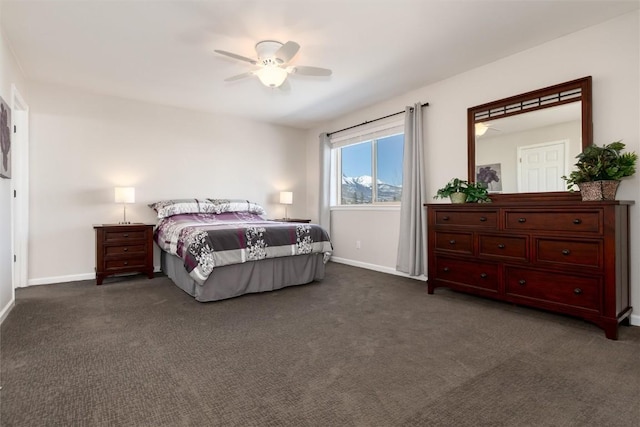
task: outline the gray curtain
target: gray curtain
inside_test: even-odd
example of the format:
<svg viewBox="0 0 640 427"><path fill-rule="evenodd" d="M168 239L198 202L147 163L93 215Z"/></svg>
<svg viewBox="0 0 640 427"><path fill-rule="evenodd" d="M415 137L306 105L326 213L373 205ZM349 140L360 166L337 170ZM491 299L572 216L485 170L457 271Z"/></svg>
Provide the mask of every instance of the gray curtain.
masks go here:
<svg viewBox="0 0 640 427"><path fill-rule="evenodd" d="M320 174L319 205L319 223L330 235L330 211L331 159L331 146L329 137L327 133L323 133L319 135L320 149Z"/></svg>
<svg viewBox="0 0 640 427"><path fill-rule="evenodd" d="M423 144L422 117L422 103L417 103L412 107L406 107L405 116L403 170L403 187L401 200L400 221L400 229L396 270L413 276L426 275L426 213L423 205L426 201L426 193Z"/></svg>

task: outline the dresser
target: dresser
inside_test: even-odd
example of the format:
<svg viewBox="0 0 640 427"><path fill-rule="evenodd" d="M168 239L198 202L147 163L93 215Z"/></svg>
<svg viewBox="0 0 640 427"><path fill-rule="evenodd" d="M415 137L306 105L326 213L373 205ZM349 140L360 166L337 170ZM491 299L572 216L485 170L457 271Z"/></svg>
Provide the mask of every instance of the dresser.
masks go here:
<svg viewBox="0 0 640 427"><path fill-rule="evenodd" d="M443 287L518 304L575 316L594 323L603 329L607 338L617 339L619 322L628 323L631 315L628 253L629 207L633 202L617 201L588 202L556 201L532 203L518 201L482 204L426 204L428 220L428 293L433 294L436 288Z"/></svg>
<svg viewBox="0 0 640 427"><path fill-rule="evenodd" d="M149 278L153 278L153 225L147 224L100 224L94 226L96 241L96 284L101 285L105 277L113 275L138 272L145 273Z"/></svg>

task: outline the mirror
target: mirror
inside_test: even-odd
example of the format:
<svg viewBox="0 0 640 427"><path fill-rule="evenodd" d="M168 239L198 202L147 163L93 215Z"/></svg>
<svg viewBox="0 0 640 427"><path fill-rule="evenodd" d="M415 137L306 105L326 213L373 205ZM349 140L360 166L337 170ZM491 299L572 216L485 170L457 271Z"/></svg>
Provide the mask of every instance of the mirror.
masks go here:
<svg viewBox="0 0 640 427"><path fill-rule="evenodd" d="M591 76L541 89L474 107L468 109L468 180L486 182L493 201L523 198L536 200L542 198L574 198L574 194L566 191L566 183L561 177L570 173L577 155L587 146L592 145L591 89Z"/></svg>

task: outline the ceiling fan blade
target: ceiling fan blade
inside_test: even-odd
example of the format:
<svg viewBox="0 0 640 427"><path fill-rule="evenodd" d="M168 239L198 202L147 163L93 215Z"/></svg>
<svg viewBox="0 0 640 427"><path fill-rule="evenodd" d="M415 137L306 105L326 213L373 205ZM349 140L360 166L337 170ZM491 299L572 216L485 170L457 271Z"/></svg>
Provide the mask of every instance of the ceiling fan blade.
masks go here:
<svg viewBox="0 0 640 427"><path fill-rule="evenodd" d="M290 61L296 54L300 48L300 46L297 42L289 41L283 45L276 51L274 55L278 63L286 63Z"/></svg>
<svg viewBox="0 0 640 427"><path fill-rule="evenodd" d="M306 66L293 66L293 71L298 74L312 76L329 76L332 74L332 70L318 67Z"/></svg>
<svg viewBox="0 0 640 427"><path fill-rule="evenodd" d="M214 50L216 53L230 57L239 60L243 61L248 62L254 65L257 64L257 61L253 59L236 54L222 50Z"/></svg>
<svg viewBox="0 0 640 427"><path fill-rule="evenodd" d="M254 72L252 71L248 71L250 72L247 72L233 76L227 78L223 81L234 81L242 79L254 75Z"/></svg>

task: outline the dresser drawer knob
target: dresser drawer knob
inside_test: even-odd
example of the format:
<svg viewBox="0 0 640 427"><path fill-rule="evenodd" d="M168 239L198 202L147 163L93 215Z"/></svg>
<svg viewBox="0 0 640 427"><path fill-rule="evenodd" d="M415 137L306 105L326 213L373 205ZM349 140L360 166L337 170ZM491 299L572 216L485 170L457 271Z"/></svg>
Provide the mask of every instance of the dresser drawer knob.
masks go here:
<svg viewBox="0 0 640 427"><path fill-rule="evenodd" d="M124 261L124 265L128 265L128 261Z"/></svg>
<svg viewBox="0 0 640 427"><path fill-rule="evenodd" d="M519 285L522 286L526 285L526 280L522 279L521 278L518 282Z"/></svg>
<svg viewBox="0 0 640 427"><path fill-rule="evenodd" d="M488 277L487 273L481 273L480 276L481 279L486 279Z"/></svg>
<svg viewBox="0 0 640 427"><path fill-rule="evenodd" d="M443 270L445 272L449 272L450 270L450 268L448 267L444 267Z"/></svg>
<svg viewBox="0 0 640 427"><path fill-rule="evenodd" d="M526 218L518 218L518 222L520 223L524 223L526 222Z"/></svg>
<svg viewBox="0 0 640 427"><path fill-rule="evenodd" d="M479 218L480 222L486 222L487 220L487 218L483 216L484 217L481 217Z"/></svg>
<svg viewBox="0 0 640 427"><path fill-rule="evenodd" d="M573 220L573 224L574 224L578 225L582 223L581 219L575 219Z"/></svg>
<svg viewBox="0 0 640 427"><path fill-rule="evenodd" d="M575 288L573 292L575 293L573 294L579 295L583 293L582 289L580 288Z"/></svg>
<svg viewBox="0 0 640 427"><path fill-rule="evenodd" d="M126 237L125 238L130 236L128 235L130 234L126 233L122 235L124 236L122 237Z"/></svg>
<svg viewBox="0 0 640 427"><path fill-rule="evenodd" d="M448 242L452 245L455 245L456 243L457 242L453 239L452 239Z"/></svg>
<svg viewBox="0 0 640 427"><path fill-rule="evenodd" d="M450 219L449 216L443 216L442 219L444 221L448 221Z"/></svg>
<svg viewBox="0 0 640 427"><path fill-rule="evenodd" d="M570 254L570 250L567 249L563 249L562 252L562 254L566 256Z"/></svg>
<svg viewBox="0 0 640 427"><path fill-rule="evenodd" d="M128 252L128 248L124 248L123 250L124 252Z"/></svg>
<svg viewBox="0 0 640 427"><path fill-rule="evenodd" d="M500 249L504 249L505 247L505 245L501 243L496 246Z"/></svg>

